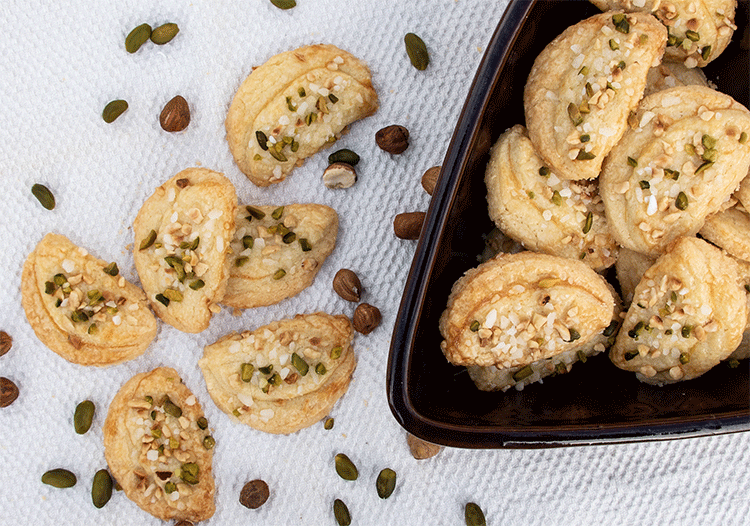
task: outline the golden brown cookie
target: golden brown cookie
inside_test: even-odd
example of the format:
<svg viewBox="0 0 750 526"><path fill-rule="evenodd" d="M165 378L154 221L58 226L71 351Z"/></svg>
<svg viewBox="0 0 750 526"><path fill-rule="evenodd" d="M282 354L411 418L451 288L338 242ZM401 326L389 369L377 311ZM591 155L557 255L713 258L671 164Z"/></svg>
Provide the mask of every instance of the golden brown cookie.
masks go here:
<svg viewBox="0 0 750 526"><path fill-rule="evenodd" d="M656 257L647 255L625 248L620 248L615 266L617 279L619 284L623 300L626 306L630 305L634 294L635 289L646 271L656 261Z"/></svg>
<svg viewBox="0 0 750 526"><path fill-rule="evenodd" d="M584 345L610 325L615 311L615 301L610 287L605 280L589 267L578 260L528 252L515 254L501 254L469 271L454 284L447 306L440 319L440 330L444 340L441 344L442 351L450 362L459 365L494 366L507 369L551 358Z"/></svg>
<svg viewBox="0 0 750 526"><path fill-rule="evenodd" d="M705 222L699 233L705 239L721 248L731 255L742 260L750 261L750 216L743 208L736 206L707 217Z"/></svg>
<svg viewBox="0 0 750 526"><path fill-rule="evenodd" d="M521 243L529 250L565 257L580 259L596 270L602 270L614 264L619 247L610 234L596 182L562 180L537 154L523 127L517 124L502 135L493 147L485 175L489 215L501 231Z"/></svg>
<svg viewBox="0 0 750 526"><path fill-rule="evenodd" d="M621 245L646 254L659 255L676 238L696 234L708 215L717 212L730 197L750 168L750 111L730 97L709 88L698 86L685 86L659 91L643 99L635 115L634 125L613 149L605 162L600 179L600 189L612 233Z"/></svg>
<svg viewBox="0 0 750 526"><path fill-rule="evenodd" d="M155 312L163 321L184 332L195 333L204 330L208 325L213 313L220 310L218 304L224 296L229 275L229 253L231 241L234 235L237 200L232 183L220 173L202 168L190 168L180 172L162 185L145 201L134 222L134 260L141 282Z"/></svg>
<svg viewBox="0 0 750 526"><path fill-rule="evenodd" d="M708 87L709 85L706 76L700 68L687 68L682 62L665 62L650 69L647 76L647 83L644 92L644 97L658 91L678 86L697 85Z"/></svg>
<svg viewBox="0 0 750 526"><path fill-rule="evenodd" d="M324 205L314 204L292 204L283 206L239 206L236 218L236 230L231 246L232 251L229 280L222 304L238 308L248 308L270 305L297 294L312 284L325 259L334 250L338 229L338 216L334 209Z"/></svg>
<svg viewBox="0 0 750 526"><path fill-rule="evenodd" d="M209 519L215 512L214 495L215 489L212 471L212 458L215 441L211 435L200 404L173 368L160 367L146 373L137 374L123 385L112 401L103 427L105 456L113 477L121 486L126 496L151 515L163 520L175 519L196 522Z"/></svg>
<svg viewBox="0 0 750 526"><path fill-rule="evenodd" d="M157 324L142 290L118 275L117 267L94 257L64 236L50 233L45 236L28 256L23 268L21 288L23 306L28 320L37 336L45 345L70 362L83 365L110 365L132 359L142 354L156 336Z"/></svg>
<svg viewBox="0 0 750 526"><path fill-rule="evenodd" d="M524 109L530 138L538 153L561 178L575 180L597 178L603 160L625 131L629 113L636 107L645 87L648 70L659 63L666 43L667 33L663 25L647 13L608 12L591 17L568 28L550 43L535 60L524 90Z"/></svg>
<svg viewBox="0 0 750 526"><path fill-rule="evenodd" d="M717 248L697 238L687 237L679 240L647 270L635 291L635 295L614 345L610 351L610 358L617 367L635 372L639 380L651 384L661 385L698 377L729 356L739 345L747 323L747 295L739 280L739 269L734 259L725 255Z"/></svg>
<svg viewBox="0 0 750 526"><path fill-rule="evenodd" d="M602 10L623 9L630 12L635 11L651 13L667 27L669 34L665 56L665 61L680 62L690 68L701 67L718 57L730 42L735 28L734 19L737 2L732 0L590 0Z"/></svg>
<svg viewBox="0 0 750 526"><path fill-rule="evenodd" d="M620 310L619 301L616 297L615 305L616 309L612 321L608 327L581 346L561 353L552 357L539 360L523 366L519 365L511 368L504 368L496 366L481 366L471 365L467 366L467 372L478 389L484 391L505 391L512 387L520 391L527 385L538 382L547 377L560 375L571 371L574 364L578 362L585 363L591 357L606 351L614 342L618 327L618 317Z"/></svg>
<svg viewBox="0 0 750 526"><path fill-rule="evenodd" d="M331 45L320 44L303 47L271 57L266 63L254 69L240 86L230 106L225 124L230 151L241 171L258 186L265 186L282 181L295 167L322 148L334 144L350 123L373 114L378 107L378 97L372 85L370 72L366 64L349 53Z"/></svg>
<svg viewBox="0 0 750 526"><path fill-rule="evenodd" d="M210 395L220 409L243 424L268 433L288 434L309 426L324 417L348 388L356 363L356 358L352 349L353 329L347 316L315 313L277 321L251 332L232 333L205 347L203 356L199 362Z"/></svg>

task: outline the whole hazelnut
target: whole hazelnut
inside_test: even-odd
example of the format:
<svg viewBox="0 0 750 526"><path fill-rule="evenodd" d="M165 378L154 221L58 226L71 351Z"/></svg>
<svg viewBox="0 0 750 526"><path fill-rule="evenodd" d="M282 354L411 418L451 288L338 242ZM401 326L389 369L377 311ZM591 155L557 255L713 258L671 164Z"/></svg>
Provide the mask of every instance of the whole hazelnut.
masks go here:
<svg viewBox="0 0 750 526"><path fill-rule="evenodd" d="M418 460L427 459L437 455L442 449L442 447L425 441L411 434L407 433L407 443L411 452L413 457Z"/></svg>
<svg viewBox="0 0 750 526"><path fill-rule="evenodd" d="M339 296L348 301L357 302L360 300L362 289L361 283L357 275L352 271L348 269L340 269L333 278L333 289Z"/></svg>
<svg viewBox="0 0 750 526"><path fill-rule="evenodd" d="M337 162L329 165L325 170L322 177L324 185L329 188L335 189L350 188L357 180L357 175L353 166L347 163L341 162Z"/></svg>
<svg viewBox="0 0 750 526"><path fill-rule="evenodd" d="M392 125L381 129L376 134L376 142L381 149L392 154L400 154L408 148L409 144L409 132L405 127L398 125Z"/></svg>
<svg viewBox="0 0 750 526"><path fill-rule="evenodd" d="M355 330L361 334L366 335L373 331L380 324L382 317L378 308L366 303L362 303L355 308L352 321Z"/></svg>
<svg viewBox="0 0 750 526"><path fill-rule="evenodd" d="M395 216L393 224L395 234L399 239L413 240L419 238L424 220L426 215L425 212L410 212L408 213L402 213Z"/></svg>
<svg viewBox="0 0 750 526"><path fill-rule="evenodd" d="M434 166L425 171L421 179L421 184L425 191L430 195L432 195L436 185L438 178L440 174L441 166Z"/></svg>
<svg viewBox="0 0 750 526"><path fill-rule="evenodd" d="M182 96L177 95L166 104L161 113L159 118L161 127L166 131L171 132L178 132L184 130L189 125L191 117L189 107L187 102Z"/></svg>

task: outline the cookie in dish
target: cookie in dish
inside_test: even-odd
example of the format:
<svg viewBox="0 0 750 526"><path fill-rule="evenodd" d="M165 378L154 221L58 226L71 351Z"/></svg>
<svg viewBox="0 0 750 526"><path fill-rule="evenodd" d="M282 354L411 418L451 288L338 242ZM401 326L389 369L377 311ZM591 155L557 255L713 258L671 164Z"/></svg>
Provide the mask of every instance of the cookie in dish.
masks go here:
<svg viewBox="0 0 750 526"><path fill-rule="evenodd" d="M570 366L578 354L574 352L568 361L566 353L579 350L609 328L616 314L616 300L610 285L598 274L579 260L528 252L501 254L469 271L454 284L439 325L443 340L441 348L447 360L455 365L493 367L499 370L507 370L517 382L538 372L537 380L548 365L552 365L552 373L558 361ZM601 352L605 348L595 342L591 351Z"/></svg>
<svg viewBox="0 0 750 526"><path fill-rule="evenodd" d="M650 13L665 25L669 33L665 55L665 61L684 63L689 68L702 67L717 58L728 45L736 28L734 20L737 3L735 0L592 0L590 1L602 10L623 9L627 11L637 11Z"/></svg>
<svg viewBox="0 0 750 526"><path fill-rule="evenodd" d="M686 237L679 240L647 270L637 288L615 343L610 352L610 359L619 368L636 373L637 378L646 383L660 385L697 378L729 356L740 344L747 322L747 295L740 281L739 268L735 260L707 242L694 237Z"/></svg>
<svg viewBox="0 0 750 526"><path fill-rule="evenodd" d="M502 232L521 243L529 250L560 256L579 259L596 270L602 270L614 264L619 247L610 234L596 182L586 181L571 181L560 178L537 154L523 126L516 125L501 135L492 149L485 175L489 215Z"/></svg>
<svg viewBox="0 0 750 526"><path fill-rule="evenodd" d="M691 236L698 232L707 216L720 210L733 194L750 167L750 111L727 95L703 86L683 86L660 91L643 98L634 117L635 126L626 133L607 158L600 177L600 189L612 234L622 246L650 255L662 254L671 242L682 236Z"/></svg>
<svg viewBox="0 0 750 526"><path fill-rule="evenodd" d="M539 154L560 178L575 180L597 178L604 159L625 131L630 113L637 105L643 94L649 69L660 63L667 38L667 30L654 17L645 13L608 12L591 17L571 26L544 48L535 60L524 89L524 109L529 136Z"/></svg>

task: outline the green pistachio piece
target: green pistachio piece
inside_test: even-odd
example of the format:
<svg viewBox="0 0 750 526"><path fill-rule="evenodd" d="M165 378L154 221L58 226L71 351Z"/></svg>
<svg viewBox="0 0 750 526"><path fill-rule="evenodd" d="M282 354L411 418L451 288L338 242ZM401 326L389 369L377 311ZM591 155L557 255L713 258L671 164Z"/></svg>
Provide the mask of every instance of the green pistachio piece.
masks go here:
<svg viewBox="0 0 750 526"><path fill-rule="evenodd" d="M128 53L136 53L144 43L151 37L152 29L150 25L144 23L134 28L127 36L125 42L125 47Z"/></svg>
<svg viewBox="0 0 750 526"><path fill-rule="evenodd" d="M305 360L296 353L292 354L291 362L295 369L299 372L301 376L305 376L308 372L309 366Z"/></svg>
<svg viewBox="0 0 750 526"><path fill-rule="evenodd" d="M55 198L51 191L45 186L41 184L34 184L31 189L32 194L36 197L39 202L45 209L50 210L54 209L55 205Z"/></svg>

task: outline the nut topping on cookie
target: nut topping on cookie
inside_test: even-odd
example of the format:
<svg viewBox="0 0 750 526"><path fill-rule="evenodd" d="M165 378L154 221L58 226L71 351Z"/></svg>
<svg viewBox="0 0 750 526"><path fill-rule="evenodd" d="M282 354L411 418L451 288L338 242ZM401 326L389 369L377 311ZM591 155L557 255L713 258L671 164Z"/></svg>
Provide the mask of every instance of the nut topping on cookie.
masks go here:
<svg viewBox="0 0 750 526"><path fill-rule="evenodd" d="M365 64L347 52L330 45L314 45L279 54L254 70L241 85L233 100L226 119L227 139L234 158L241 170L257 185L265 186L282 181L297 165L320 149L334 143L349 124L374 112L378 106L377 95L372 86L369 70Z"/></svg>

